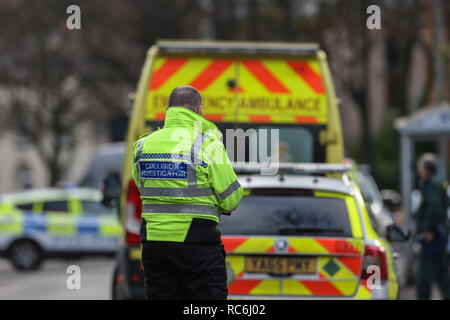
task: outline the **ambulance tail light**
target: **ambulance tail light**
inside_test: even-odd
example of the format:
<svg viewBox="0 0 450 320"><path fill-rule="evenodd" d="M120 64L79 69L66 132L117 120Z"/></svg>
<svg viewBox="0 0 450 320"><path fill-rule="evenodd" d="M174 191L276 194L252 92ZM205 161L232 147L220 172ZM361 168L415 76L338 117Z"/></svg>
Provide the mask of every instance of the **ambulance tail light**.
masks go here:
<svg viewBox="0 0 450 320"><path fill-rule="evenodd" d="M140 244L140 229L142 209L142 203L140 197L140 193L138 188L133 180L130 180L127 190L125 210L125 244Z"/></svg>
<svg viewBox="0 0 450 320"><path fill-rule="evenodd" d="M387 269L386 254L383 248L375 246L366 246L365 249L364 259L362 272L361 276L361 280L368 280L370 276L374 276L375 270L374 266L379 268L380 272L380 281L388 279Z"/></svg>

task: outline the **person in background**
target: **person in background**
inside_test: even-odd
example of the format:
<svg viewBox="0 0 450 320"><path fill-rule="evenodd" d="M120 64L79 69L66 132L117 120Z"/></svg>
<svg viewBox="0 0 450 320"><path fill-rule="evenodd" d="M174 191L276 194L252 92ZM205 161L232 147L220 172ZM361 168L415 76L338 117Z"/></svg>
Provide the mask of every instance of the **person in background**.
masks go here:
<svg viewBox="0 0 450 320"><path fill-rule="evenodd" d="M417 298L421 300L425 300L430 299L432 283L436 280L442 295L443 299L450 300L450 283L446 250L448 238L448 232L446 224L447 218L448 201L447 190L448 183L439 177L437 173L437 159L435 155L427 152L420 157L417 166L418 171L420 178L420 183L421 201L416 215L416 220L418 240L421 245L421 250L419 258L419 265L416 284Z"/></svg>

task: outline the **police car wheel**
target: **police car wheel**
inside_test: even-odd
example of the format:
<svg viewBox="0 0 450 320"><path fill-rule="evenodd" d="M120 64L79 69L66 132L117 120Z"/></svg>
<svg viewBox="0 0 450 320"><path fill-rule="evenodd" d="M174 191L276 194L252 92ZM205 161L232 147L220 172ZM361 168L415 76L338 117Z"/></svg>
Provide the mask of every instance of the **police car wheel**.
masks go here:
<svg viewBox="0 0 450 320"><path fill-rule="evenodd" d="M18 241L12 244L9 250L9 257L14 267L18 270L32 270L37 269L40 264L42 260L42 252L38 245L32 241L26 240L21 240L23 241Z"/></svg>

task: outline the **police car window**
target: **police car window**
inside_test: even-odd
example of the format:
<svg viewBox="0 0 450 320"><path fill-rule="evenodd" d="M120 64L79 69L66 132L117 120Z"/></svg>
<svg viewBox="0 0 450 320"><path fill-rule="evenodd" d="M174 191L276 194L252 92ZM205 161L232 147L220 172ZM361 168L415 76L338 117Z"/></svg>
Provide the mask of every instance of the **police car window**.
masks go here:
<svg viewBox="0 0 450 320"><path fill-rule="evenodd" d="M32 211L33 207L33 203L26 203L28 204L24 204L16 205L16 206L18 209L28 211Z"/></svg>
<svg viewBox="0 0 450 320"><path fill-rule="evenodd" d="M277 235L320 236L352 237L352 231L346 204L344 199L338 198L327 198L308 196L265 196L258 195L252 196L244 197L236 210L232 213L230 217L225 216L221 218L221 222L219 228L223 235Z"/></svg>
<svg viewBox="0 0 450 320"><path fill-rule="evenodd" d="M363 197L366 202L373 203L376 199L376 192L377 192L376 188L373 184L368 177L366 177L364 173L360 172L359 171L357 178L358 184L360 188Z"/></svg>
<svg viewBox="0 0 450 320"><path fill-rule="evenodd" d="M43 204L43 211L58 212L68 212L68 208L67 201L48 201Z"/></svg>
<svg viewBox="0 0 450 320"><path fill-rule="evenodd" d="M85 213L110 213L113 211L99 202L91 201L82 201L82 206L84 214Z"/></svg>
<svg viewBox="0 0 450 320"><path fill-rule="evenodd" d="M373 212L369 203L367 202L365 202L367 212L368 212L370 223L372 227L378 234L383 236L384 234L384 233L379 222L376 218Z"/></svg>

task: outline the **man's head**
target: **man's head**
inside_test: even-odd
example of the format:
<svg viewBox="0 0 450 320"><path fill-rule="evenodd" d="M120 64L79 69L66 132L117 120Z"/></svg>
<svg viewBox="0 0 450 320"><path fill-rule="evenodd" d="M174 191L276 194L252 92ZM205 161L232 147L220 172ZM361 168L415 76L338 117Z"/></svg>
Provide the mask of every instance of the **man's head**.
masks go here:
<svg viewBox="0 0 450 320"><path fill-rule="evenodd" d="M433 175L437 172L438 161L436 156L434 154L430 153L424 153L419 159L417 165L418 172L421 178L427 178Z"/></svg>
<svg viewBox="0 0 450 320"><path fill-rule="evenodd" d="M185 107L197 113L198 114L202 115L202 98L200 93L192 86L184 85L185 86L180 86L174 89L169 96L168 107L169 108L174 106Z"/></svg>

